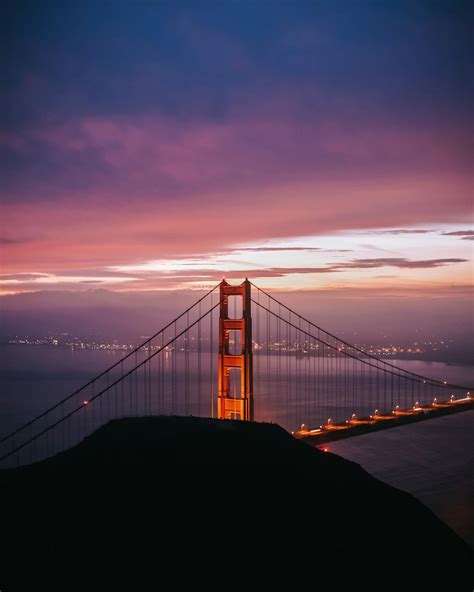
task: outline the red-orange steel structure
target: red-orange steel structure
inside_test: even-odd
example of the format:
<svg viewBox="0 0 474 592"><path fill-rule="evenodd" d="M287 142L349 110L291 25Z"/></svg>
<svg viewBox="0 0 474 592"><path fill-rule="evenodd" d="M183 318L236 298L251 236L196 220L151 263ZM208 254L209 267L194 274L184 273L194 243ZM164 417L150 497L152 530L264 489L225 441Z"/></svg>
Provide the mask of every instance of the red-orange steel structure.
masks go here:
<svg viewBox="0 0 474 592"><path fill-rule="evenodd" d="M221 419L237 419L249 421L254 420L253 400L252 334L251 327L251 283L246 279L240 286L231 286L224 279L220 285L219 351L218 370L218 407L217 416ZM242 297L242 317L237 319L229 318L229 296ZM230 353L230 332L240 332L242 345L240 353ZM232 397L230 375L231 371L240 372L240 389Z"/></svg>

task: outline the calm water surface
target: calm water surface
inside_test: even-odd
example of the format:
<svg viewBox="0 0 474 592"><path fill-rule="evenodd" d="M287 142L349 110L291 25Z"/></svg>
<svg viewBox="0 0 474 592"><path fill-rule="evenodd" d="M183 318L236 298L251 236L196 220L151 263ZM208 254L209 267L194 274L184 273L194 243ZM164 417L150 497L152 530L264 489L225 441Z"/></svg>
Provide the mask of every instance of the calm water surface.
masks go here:
<svg viewBox="0 0 474 592"><path fill-rule="evenodd" d="M445 522L459 534L474 548L474 410L454 415L380 432L376 434L360 436L327 445L330 451L362 465L369 473L387 483L412 494L429 507Z"/></svg>

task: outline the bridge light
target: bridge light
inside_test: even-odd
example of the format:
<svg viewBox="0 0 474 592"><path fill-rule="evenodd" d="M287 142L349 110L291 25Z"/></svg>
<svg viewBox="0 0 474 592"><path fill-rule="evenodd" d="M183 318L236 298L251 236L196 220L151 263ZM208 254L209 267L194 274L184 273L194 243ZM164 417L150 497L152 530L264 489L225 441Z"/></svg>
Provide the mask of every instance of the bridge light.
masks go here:
<svg viewBox="0 0 474 592"><path fill-rule="evenodd" d="M426 384L426 380L423 380L423 384Z"/></svg>
<svg viewBox="0 0 474 592"><path fill-rule="evenodd" d="M332 423L332 419L330 418L329 417L327 423L330 424Z"/></svg>
<svg viewBox="0 0 474 592"><path fill-rule="evenodd" d="M84 400L83 403L84 406L88 404L90 402L88 400Z"/></svg>
<svg viewBox="0 0 474 592"><path fill-rule="evenodd" d="M443 381L443 385L444 383L446 386L447 382L448 381Z"/></svg>
<svg viewBox="0 0 474 592"><path fill-rule="evenodd" d="M323 450L324 452L328 452L328 448L326 447L324 447Z"/></svg>
<svg viewBox="0 0 474 592"><path fill-rule="evenodd" d="M301 424L301 428L299 429L304 430L306 429L306 428L305 424L303 424L305 423Z"/></svg>
<svg viewBox="0 0 474 592"><path fill-rule="evenodd" d="M352 419L356 419L356 415L354 412L352 415Z"/></svg>

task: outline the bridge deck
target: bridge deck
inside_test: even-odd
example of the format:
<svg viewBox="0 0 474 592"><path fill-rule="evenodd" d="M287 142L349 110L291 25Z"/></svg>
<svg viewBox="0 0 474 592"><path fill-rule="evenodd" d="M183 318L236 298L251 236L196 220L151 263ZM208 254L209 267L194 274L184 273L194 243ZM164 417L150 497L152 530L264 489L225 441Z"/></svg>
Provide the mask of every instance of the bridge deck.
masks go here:
<svg viewBox="0 0 474 592"><path fill-rule="evenodd" d="M365 418L348 420L344 423L338 424L327 424L315 429L301 430L294 432L294 436L312 445L317 446L333 441L370 433L380 430L392 428L464 411L474 410L474 398L468 397L464 399L455 400L403 410L394 410L391 415L376 415Z"/></svg>

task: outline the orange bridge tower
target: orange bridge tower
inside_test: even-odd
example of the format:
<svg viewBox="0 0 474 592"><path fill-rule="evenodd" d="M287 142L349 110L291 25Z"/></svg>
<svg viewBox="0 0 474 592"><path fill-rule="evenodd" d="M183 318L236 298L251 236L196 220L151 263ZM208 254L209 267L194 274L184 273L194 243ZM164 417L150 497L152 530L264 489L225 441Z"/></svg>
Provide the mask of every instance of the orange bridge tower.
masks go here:
<svg viewBox="0 0 474 592"><path fill-rule="evenodd" d="M253 421L254 417L253 404L252 330L251 321L251 284L247 278L240 286L231 286L224 279L220 285L219 351L218 370L218 406L217 417L221 419L237 419L249 421ZM229 297L242 298L241 306L242 314L241 318L229 318ZM240 385L231 394L231 373L235 373L236 382ZM231 354L230 349L231 341L236 347Z"/></svg>

